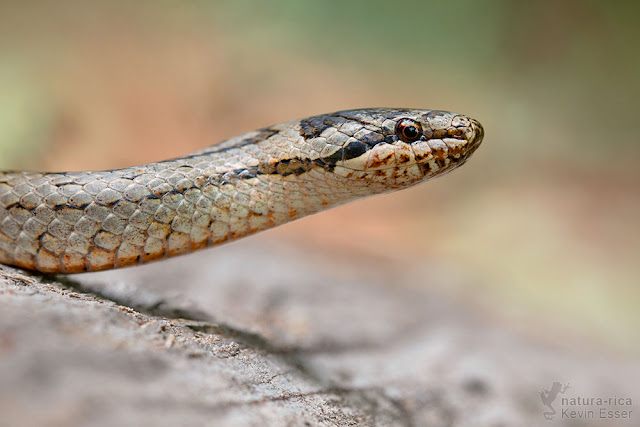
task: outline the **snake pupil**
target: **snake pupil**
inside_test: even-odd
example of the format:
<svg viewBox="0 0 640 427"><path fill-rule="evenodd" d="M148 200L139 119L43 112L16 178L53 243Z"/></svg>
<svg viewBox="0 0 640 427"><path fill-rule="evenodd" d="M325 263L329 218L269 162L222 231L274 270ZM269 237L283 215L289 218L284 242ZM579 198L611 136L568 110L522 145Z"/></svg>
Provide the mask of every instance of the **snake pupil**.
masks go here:
<svg viewBox="0 0 640 427"><path fill-rule="evenodd" d="M413 126L409 126L404 129L404 135L409 139L415 138L418 134L418 133L417 129Z"/></svg>

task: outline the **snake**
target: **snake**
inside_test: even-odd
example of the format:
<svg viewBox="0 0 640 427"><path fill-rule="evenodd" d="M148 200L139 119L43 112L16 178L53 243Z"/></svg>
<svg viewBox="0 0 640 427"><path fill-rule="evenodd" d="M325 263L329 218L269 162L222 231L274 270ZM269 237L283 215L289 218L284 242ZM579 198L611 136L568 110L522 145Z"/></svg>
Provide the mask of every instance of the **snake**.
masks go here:
<svg viewBox="0 0 640 427"><path fill-rule="evenodd" d="M191 252L249 235L356 199L409 187L452 170L465 163L483 140L484 130L478 121L467 116L446 111L402 108L371 108L341 111L295 120L249 132L182 157L115 170L70 172L0 171L0 263L45 273L75 273L104 270L140 264Z"/></svg>

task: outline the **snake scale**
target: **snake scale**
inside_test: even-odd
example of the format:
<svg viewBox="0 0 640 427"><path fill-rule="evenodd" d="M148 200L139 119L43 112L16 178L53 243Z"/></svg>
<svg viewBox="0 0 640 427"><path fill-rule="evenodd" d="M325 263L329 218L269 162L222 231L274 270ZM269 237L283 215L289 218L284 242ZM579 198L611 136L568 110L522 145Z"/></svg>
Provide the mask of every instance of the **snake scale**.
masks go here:
<svg viewBox="0 0 640 427"><path fill-rule="evenodd" d="M48 273L72 273L103 270L138 264L193 251L251 234L359 198L407 187L449 171L463 164L482 142L483 129L479 122L463 115L435 110L378 108L344 111L290 121L235 137L184 157L117 170L56 173L24 172L0 172L0 263Z"/></svg>

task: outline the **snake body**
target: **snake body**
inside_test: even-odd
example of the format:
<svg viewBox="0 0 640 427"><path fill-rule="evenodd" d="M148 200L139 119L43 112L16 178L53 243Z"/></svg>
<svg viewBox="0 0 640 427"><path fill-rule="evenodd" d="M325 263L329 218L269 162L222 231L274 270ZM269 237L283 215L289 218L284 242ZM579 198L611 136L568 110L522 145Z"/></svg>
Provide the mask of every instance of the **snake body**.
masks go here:
<svg viewBox="0 0 640 427"><path fill-rule="evenodd" d="M484 131L478 122L465 116L442 111L382 108L344 111L287 122L235 137L184 157L119 170L54 173L26 172L0 172L0 263L51 273L72 273L110 269L137 264L185 253L247 235L362 197L407 187L444 173L464 163L482 141Z"/></svg>

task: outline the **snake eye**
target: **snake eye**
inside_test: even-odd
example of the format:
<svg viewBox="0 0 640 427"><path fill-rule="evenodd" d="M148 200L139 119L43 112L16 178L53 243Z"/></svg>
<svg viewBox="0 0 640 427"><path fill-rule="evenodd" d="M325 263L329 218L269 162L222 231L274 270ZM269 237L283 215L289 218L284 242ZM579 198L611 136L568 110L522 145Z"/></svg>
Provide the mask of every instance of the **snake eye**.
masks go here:
<svg viewBox="0 0 640 427"><path fill-rule="evenodd" d="M396 133L399 139L407 143L411 143L419 139L422 135L422 130L420 124L413 120L409 119L401 119L397 124L396 129Z"/></svg>

